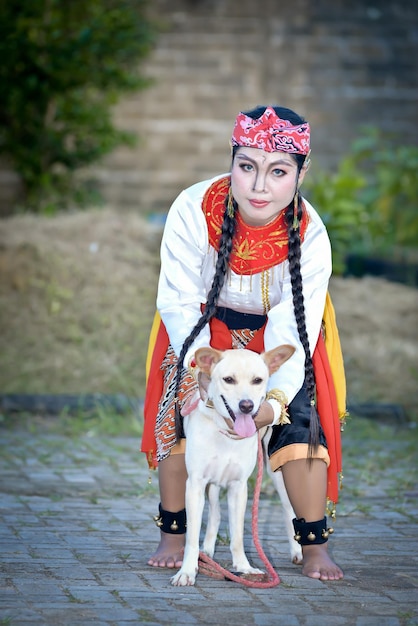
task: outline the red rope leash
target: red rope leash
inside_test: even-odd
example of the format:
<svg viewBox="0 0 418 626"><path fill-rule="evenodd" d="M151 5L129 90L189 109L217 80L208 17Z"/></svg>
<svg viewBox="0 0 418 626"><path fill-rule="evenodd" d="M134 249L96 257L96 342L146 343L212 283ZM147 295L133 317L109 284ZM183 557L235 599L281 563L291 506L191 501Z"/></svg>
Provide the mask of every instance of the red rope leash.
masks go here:
<svg viewBox="0 0 418 626"><path fill-rule="evenodd" d="M259 540L258 531L258 509L263 473L263 451L260 437L258 440L258 465L256 482L254 491L252 511L252 526L253 540L259 556L266 568L267 574L259 574L237 575L224 568L203 552L199 552L199 572L214 577L221 579L228 579L248 587L257 588L269 588L277 586L280 582L280 578L265 555Z"/></svg>

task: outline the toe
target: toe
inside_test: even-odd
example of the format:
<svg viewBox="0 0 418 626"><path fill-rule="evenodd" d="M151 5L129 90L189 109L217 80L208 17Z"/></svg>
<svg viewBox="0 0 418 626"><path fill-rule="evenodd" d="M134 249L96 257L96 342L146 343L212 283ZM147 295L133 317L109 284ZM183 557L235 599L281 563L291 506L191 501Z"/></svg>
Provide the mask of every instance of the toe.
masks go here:
<svg viewBox="0 0 418 626"><path fill-rule="evenodd" d="M342 578L343 578L343 574L341 570L337 570L331 569L331 570L320 571L320 579L322 580L329 581L338 580Z"/></svg>

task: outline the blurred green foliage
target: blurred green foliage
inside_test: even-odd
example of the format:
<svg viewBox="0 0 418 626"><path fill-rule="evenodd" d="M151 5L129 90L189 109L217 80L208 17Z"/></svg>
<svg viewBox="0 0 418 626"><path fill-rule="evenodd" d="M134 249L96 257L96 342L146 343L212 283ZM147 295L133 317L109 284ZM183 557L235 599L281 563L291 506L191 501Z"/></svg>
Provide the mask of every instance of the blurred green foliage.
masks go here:
<svg viewBox="0 0 418 626"><path fill-rule="evenodd" d="M376 128L365 128L362 135L352 145L350 153L341 160L335 172L319 172L306 180L306 196L318 210L328 230L333 249L334 272L344 273L347 253L354 253L406 260L415 259L418 252L418 147L402 145L393 137L384 134Z"/></svg>
<svg viewBox="0 0 418 626"><path fill-rule="evenodd" d="M146 0L0 0L0 152L9 158L22 179L25 193L24 203L31 211L52 212L59 208L66 208L72 202L82 206L92 199L87 185L74 177L75 171L96 161L119 145L132 145L135 141L134 134L116 129L112 123L111 108L122 94L145 88L150 83L140 74L139 63L150 51L156 34L154 25L146 18Z"/></svg>
<svg viewBox="0 0 418 626"><path fill-rule="evenodd" d="M328 232L332 246L334 273L339 274L343 273L345 266L345 258L347 251L352 250L353 234L360 230L364 212L364 207L359 194L365 187L366 183L364 175L357 170L354 156L349 155L340 161L337 171L332 173L322 171L313 175L304 182L306 196L319 212Z"/></svg>

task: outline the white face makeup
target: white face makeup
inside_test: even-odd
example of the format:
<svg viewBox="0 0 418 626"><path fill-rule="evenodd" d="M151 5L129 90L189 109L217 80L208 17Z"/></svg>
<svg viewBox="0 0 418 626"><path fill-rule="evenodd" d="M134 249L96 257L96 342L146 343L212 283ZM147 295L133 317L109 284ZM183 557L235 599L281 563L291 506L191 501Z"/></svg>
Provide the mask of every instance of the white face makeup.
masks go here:
<svg viewBox="0 0 418 626"><path fill-rule="evenodd" d="M231 171L231 188L233 196L238 204L240 213L244 221L251 226L261 226L271 222L293 199L297 188L302 182L306 171L303 167L298 180L298 170L296 162L292 155L284 152L266 152L257 148L239 147L235 155Z"/></svg>

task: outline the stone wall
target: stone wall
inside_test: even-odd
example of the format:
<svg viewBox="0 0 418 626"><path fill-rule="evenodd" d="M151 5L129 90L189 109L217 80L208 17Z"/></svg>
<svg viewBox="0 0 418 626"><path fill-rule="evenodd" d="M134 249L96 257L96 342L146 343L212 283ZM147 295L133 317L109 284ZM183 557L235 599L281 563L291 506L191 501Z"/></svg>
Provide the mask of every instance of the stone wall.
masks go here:
<svg viewBox="0 0 418 626"><path fill-rule="evenodd" d="M418 136L417 111L418 89L418 13L416 0L291 0L193 0L153 0L152 9L163 29L153 52L144 65L145 73L154 79L153 87L121 101L115 112L117 125L139 133L140 141L134 150L119 149L93 171L99 177L107 203L120 208L132 208L144 211L164 211L180 190L195 181L229 169L229 139L236 112L258 104L277 103L294 109L310 121L312 128L313 165L310 176L315 174L315 168L333 167L365 124L372 124L399 134L402 141L416 143Z"/></svg>

